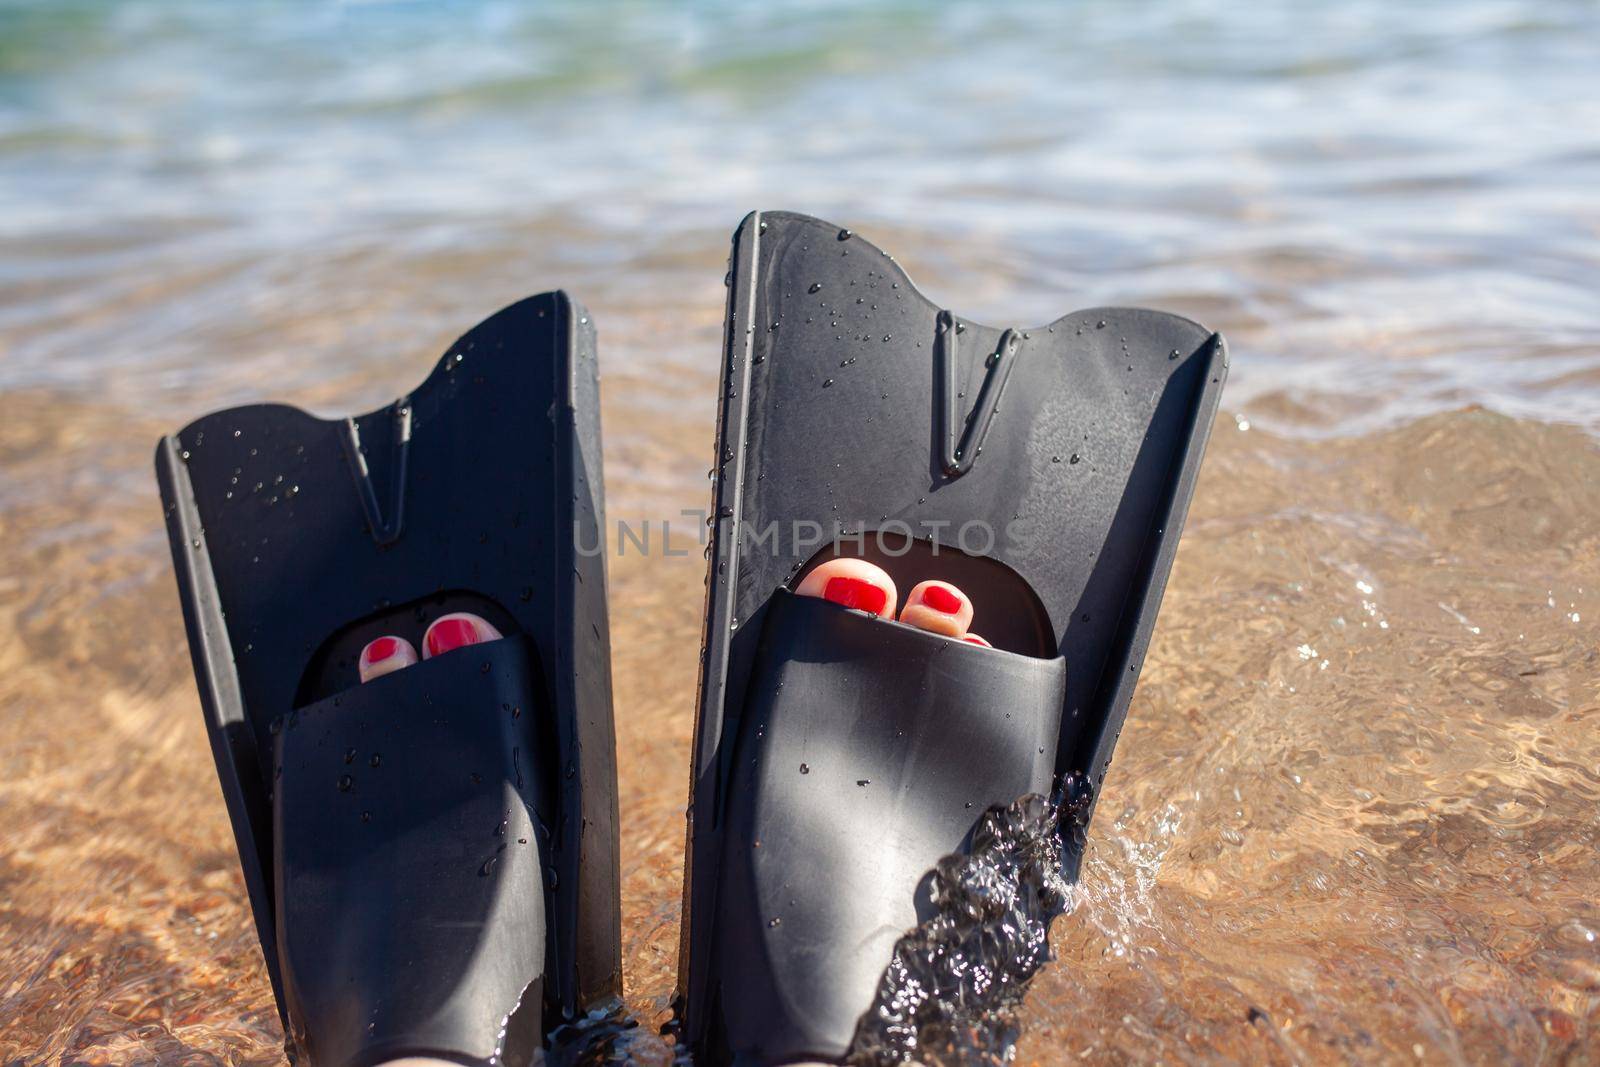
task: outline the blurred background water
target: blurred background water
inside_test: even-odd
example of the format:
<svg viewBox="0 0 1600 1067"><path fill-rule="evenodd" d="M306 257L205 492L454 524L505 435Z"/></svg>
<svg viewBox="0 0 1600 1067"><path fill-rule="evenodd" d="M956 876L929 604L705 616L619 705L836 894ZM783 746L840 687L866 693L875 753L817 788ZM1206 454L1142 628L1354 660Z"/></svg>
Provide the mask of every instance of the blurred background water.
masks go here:
<svg viewBox="0 0 1600 1067"><path fill-rule="evenodd" d="M222 4L0 0L0 888L0 1058L7 1062L274 1062L280 1042L201 729L148 461L156 436L219 404L281 398L330 414L383 403L418 379L451 338L505 302L560 285L581 296L601 325L610 505L617 518L668 517L706 503L727 236L750 208L802 209L864 232L897 255L939 303L991 322L1033 324L1077 307L1136 302L1188 314L1229 335L1236 367L1143 681L1094 829L1081 901L1055 925L1058 960L1036 982L1021 1061L1592 1062L1600 1032L1597 683L1600 529L1600 10L1589 1L1317 4L509 3ZM671 990L701 561L618 558L614 572L630 1004L648 1024L664 1019ZM629 1054L648 1062L666 1047L642 1039Z"/></svg>

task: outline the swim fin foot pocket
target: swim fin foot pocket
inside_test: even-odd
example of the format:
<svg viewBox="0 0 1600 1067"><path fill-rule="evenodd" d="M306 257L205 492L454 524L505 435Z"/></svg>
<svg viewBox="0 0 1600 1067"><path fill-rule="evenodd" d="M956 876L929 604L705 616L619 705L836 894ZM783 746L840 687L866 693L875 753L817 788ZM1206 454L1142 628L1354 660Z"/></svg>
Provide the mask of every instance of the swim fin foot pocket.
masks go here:
<svg viewBox="0 0 1600 1067"><path fill-rule="evenodd" d="M382 409L347 419L323 420L286 406L253 406L211 414L159 443L156 464L203 710L290 1056L303 1063L357 1067L411 1054L471 1064L530 1063L549 1028L620 995L617 816L604 557L577 547L597 544L604 522L594 330L585 311L563 293L547 293L506 308L457 341L418 389ZM390 633L419 645L428 621L459 609L484 615L503 635L359 685L356 660L367 640Z"/></svg>
<svg viewBox="0 0 1600 1067"><path fill-rule="evenodd" d="M929 874L943 856L963 851L985 810L1072 780L1099 789L1132 694L1227 372L1222 337L1175 315L1115 307L1074 313L1038 329L992 329L931 304L890 257L848 231L798 214L751 214L733 237L703 664L694 741L679 991L680 1033L702 1064L844 1061L901 937L930 917ZM901 589L935 576L963 587L990 650L788 593L812 565L842 553L884 565Z"/></svg>

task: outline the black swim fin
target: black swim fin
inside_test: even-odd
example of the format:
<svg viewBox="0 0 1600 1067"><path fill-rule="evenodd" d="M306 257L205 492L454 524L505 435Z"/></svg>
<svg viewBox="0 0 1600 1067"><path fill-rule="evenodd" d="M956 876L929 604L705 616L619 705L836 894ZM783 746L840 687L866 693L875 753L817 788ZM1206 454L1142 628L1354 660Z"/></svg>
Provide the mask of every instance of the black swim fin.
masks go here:
<svg viewBox="0 0 1600 1067"><path fill-rule="evenodd" d="M1180 317L1143 310L1101 309L1074 313L1035 330L993 329L955 316L924 298L892 258L848 231L799 214L761 213L749 215L733 237L705 648L695 738L679 991L680 1024L700 1063L778 1064L844 1058L900 937L929 915L925 877L943 855L959 851L985 808L1050 789L1071 771L1099 786L1128 707L1228 368L1222 337ZM789 593L810 566L839 554L865 556L888 570L902 592L927 577L953 581L970 595L990 650Z"/></svg>
<svg viewBox="0 0 1600 1067"><path fill-rule="evenodd" d="M290 1056L322 1067L369 1064L405 1055L430 1055L466 1064L529 1063L548 1027L620 994L618 829L605 570L599 539L604 523L595 331L583 309L561 292L532 297L499 312L456 342L418 389L378 411L326 421L285 406L260 405L213 413L160 442L155 458L201 702ZM358 685L357 658L366 641L389 633L420 645L427 622L456 610L478 612L505 635Z"/></svg>

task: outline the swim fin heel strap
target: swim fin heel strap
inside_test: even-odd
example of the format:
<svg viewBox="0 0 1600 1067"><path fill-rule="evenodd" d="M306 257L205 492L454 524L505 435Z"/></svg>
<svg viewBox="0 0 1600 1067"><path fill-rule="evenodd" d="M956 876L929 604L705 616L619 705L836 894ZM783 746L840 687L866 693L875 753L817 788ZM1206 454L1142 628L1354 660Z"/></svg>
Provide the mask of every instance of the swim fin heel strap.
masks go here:
<svg viewBox="0 0 1600 1067"><path fill-rule="evenodd" d="M987 327L928 301L889 255L847 230L796 213L760 212L746 218L732 239L704 650L694 743L679 987L681 1033L702 1065L843 1061L900 937L929 915L928 874L943 855L962 850L986 808L1049 789L1070 773L1099 788L1134 689L1227 372L1223 338L1177 315L1115 307L1076 312L1036 329ZM863 557L887 569L902 595L926 578L950 580L970 595L988 650L789 594L811 567L838 554ZM1063 850L1065 875L1075 876L1075 853Z"/></svg>
<svg viewBox="0 0 1600 1067"><path fill-rule="evenodd" d="M383 408L346 419L323 420L287 406L259 405L210 414L161 442L155 457L201 702L271 982L293 1058L321 1067L354 1067L408 1054L468 1063L529 1063L548 1028L620 994L617 816L605 564L597 546L604 521L594 329L585 311L563 293L546 293L504 309L454 343L420 387ZM479 613L506 637L455 650L361 685L359 651L376 636L400 635L420 649L427 624L453 610Z"/></svg>

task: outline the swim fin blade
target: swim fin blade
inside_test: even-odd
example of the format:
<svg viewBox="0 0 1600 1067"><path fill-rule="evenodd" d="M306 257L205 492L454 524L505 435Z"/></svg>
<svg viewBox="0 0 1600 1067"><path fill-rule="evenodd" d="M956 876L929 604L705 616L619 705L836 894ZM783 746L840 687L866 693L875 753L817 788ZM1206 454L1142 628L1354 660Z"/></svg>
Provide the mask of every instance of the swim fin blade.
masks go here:
<svg viewBox="0 0 1600 1067"><path fill-rule="evenodd" d="M1051 789L1073 771L1099 787L1128 707L1228 370L1223 338L1178 316L1119 307L1077 312L1035 329L994 329L940 308L923 296L893 259L850 231L795 213L750 214L732 240L703 665L693 753L679 995L681 1033L701 1064L843 1061L900 938L930 915L925 876L944 855L961 851L986 808ZM790 593L811 566L839 554L867 557L889 571L901 591L935 576L967 591L990 650Z"/></svg>
<svg viewBox="0 0 1600 1067"><path fill-rule="evenodd" d="M586 311L559 291L530 298L498 312L453 344L420 387L381 409L327 421L286 406L260 405L212 413L159 442L155 460L201 702L271 983L293 1057L317 1065L358 1065L414 1054L479 1064L531 1062L547 1028L621 994L617 808L605 564L597 546L604 523L595 333ZM365 643L385 633L421 646L426 623L452 610L479 613L505 634L359 685L356 661Z"/></svg>

